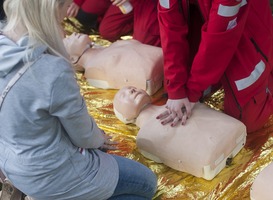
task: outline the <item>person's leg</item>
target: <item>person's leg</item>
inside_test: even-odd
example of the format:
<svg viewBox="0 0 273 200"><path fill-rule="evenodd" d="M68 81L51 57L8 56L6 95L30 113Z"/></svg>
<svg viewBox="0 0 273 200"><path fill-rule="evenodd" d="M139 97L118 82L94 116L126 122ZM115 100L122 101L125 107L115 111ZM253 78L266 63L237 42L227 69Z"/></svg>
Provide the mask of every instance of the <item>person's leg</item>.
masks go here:
<svg viewBox="0 0 273 200"><path fill-rule="evenodd" d="M84 28L89 30L90 29L97 30L98 28L98 16L96 14L88 13L84 11L81 9L80 9L77 14L76 18L84 27Z"/></svg>
<svg viewBox="0 0 273 200"><path fill-rule="evenodd" d="M101 1L93 0L85 0L80 9L76 17L76 18L85 28L90 29L98 30L98 26L101 19L103 15L104 15L111 4L112 3L108 0L99 0Z"/></svg>
<svg viewBox="0 0 273 200"><path fill-rule="evenodd" d="M268 87L261 90L261 92L254 96L244 107L238 108L238 105L235 100L234 96L231 91L226 89L225 92L224 109L225 113L240 120L241 121L246 125L248 133L253 132L263 127L268 120L271 114L272 116L273 112L273 96L272 98L273 90L273 78L269 77Z"/></svg>
<svg viewBox="0 0 273 200"><path fill-rule="evenodd" d="M131 34L133 30L133 14L134 10L131 12L127 14L123 14L120 9L116 6L111 5L105 14L99 26L99 32L102 37L103 38L113 42L117 40L122 36Z"/></svg>
<svg viewBox="0 0 273 200"><path fill-rule="evenodd" d="M132 1L134 8L134 27L133 38L145 44L147 44L160 47L161 45L160 37L158 20L157 15L157 0L134 0L136 1Z"/></svg>
<svg viewBox="0 0 273 200"><path fill-rule="evenodd" d="M273 112L273 99L271 94L267 92L267 95L259 95L255 96L253 100L251 101L245 106L243 108L242 122L247 126L247 129L248 133L253 132L263 127L268 120L271 114L272 116Z"/></svg>
<svg viewBox="0 0 273 200"><path fill-rule="evenodd" d="M113 195L109 200L121 199L140 200L145 200L152 199L156 191L157 187L157 178L153 172L147 167L142 164L132 160L119 156L113 155L117 162L119 167L119 180Z"/></svg>
<svg viewBox="0 0 273 200"><path fill-rule="evenodd" d="M5 14L3 8L3 6L4 0L0 0L0 20L6 19L5 18Z"/></svg>
<svg viewBox="0 0 273 200"><path fill-rule="evenodd" d="M87 13L91 13L96 15L98 16L102 16L106 13L108 9L112 4L110 0L85 0L81 7L82 10Z"/></svg>

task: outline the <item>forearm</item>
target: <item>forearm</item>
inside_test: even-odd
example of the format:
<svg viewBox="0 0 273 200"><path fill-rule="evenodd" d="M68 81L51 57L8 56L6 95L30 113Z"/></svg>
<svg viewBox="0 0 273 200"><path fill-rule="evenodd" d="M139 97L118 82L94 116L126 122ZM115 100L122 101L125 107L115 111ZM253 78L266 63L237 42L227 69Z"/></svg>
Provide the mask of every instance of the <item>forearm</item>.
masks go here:
<svg viewBox="0 0 273 200"><path fill-rule="evenodd" d="M159 3L158 7L158 11L160 31L162 46L164 57L164 74L166 82L166 87L168 92L169 98L177 99L178 98L184 98L186 95L185 88L185 84L188 78L189 64L189 44L187 40L188 34L188 24L187 19L181 10L180 5L177 0L170 0L168 5L161 4Z"/></svg>

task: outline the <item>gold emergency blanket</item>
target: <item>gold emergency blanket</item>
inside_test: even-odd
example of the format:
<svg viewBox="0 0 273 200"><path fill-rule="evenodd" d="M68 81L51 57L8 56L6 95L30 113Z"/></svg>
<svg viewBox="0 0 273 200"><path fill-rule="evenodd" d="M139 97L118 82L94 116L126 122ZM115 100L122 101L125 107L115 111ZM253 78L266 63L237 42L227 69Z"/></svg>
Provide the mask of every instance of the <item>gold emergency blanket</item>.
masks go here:
<svg viewBox="0 0 273 200"><path fill-rule="evenodd" d="M118 150L110 152L109 153L120 155L140 162L147 166L157 174L158 178L158 189L153 200L250 200L250 189L254 180L261 170L273 161L273 114L264 127L264 128L254 133L248 135L245 147L233 159L231 165L227 166L211 181L206 180L202 178L198 178L186 173L174 170L166 166L144 158L138 151L136 144L136 138L139 128L135 125L125 125L115 117L112 101L117 90L105 90L92 87L87 83L82 73L77 73L77 78L83 95L86 101L89 112L93 117L99 126L108 134L112 136L115 141L119 142L118 146ZM220 89L217 93L205 100L205 103L217 110L222 110L224 93ZM161 90L151 97L154 104L161 105L167 100L162 97L163 91ZM102 39L97 35L92 34L90 39L103 46L108 46L110 43ZM77 30L72 21L67 20L65 28L68 35Z"/></svg>
<svg viewBox="0 0 273 200"><path fill-rule="evenodd" d="M137 125L125 125L116 118L114 114L112 101L117 90L106 90L94 88L88 85L81 73L77 73L78 82L81 88L81 91L86 101L89 112L94 118L100 127L107 133L112 136L114 140L119 142L117 151L108 152L123 156L135 160L144 164L154 171L158 177L158 189L154 199L157 200L165 200L169 199L178 200L197 200L201 199L210 200L239 200L250 199L250 188L255 178L263 168L269 164L273 159L273 115L264 128L247 136L247 141L245 146L236 156L233 160L231 165L223 169L213 180L209 181L202 178L198 178L188 174L174 170L162 164L158 164L145 158L139 153L135 143L138 130ZM223 93L221 90L204 102L216 109L222 109ZM163 92L161 90L152 97L154 103L159 104L165 103L165 100L162 96Z"/></svg>

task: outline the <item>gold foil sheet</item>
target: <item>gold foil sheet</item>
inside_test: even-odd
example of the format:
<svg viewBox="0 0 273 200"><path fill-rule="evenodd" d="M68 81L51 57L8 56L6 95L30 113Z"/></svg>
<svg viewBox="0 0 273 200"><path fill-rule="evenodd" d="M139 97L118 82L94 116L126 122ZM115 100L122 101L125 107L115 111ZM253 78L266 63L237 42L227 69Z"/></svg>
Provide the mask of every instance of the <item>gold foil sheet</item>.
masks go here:
<svg viewBox="0 0 273 200"><path fill-rule="evenodd" d="M247 136L247 141L245 146L236 156L233 160L230 166L226 166L213 180L209 181L202 178L198 178L186 173L174 170L166 166L144 158L138 151L136 144L136 138L139 128L135 125L125 125L116 118L114 114L112 101L117 90L108 90L98 89L90 87L81 73L77 73L77 76L81 91L86 101L89 112L94 118L100 127L113 137L113 140L119 142L117 151L108 152L110 153L120 155L140 162L152 169L158 175L158 189L154 197L155 200L197 200L201 199L210 200L246 200L250 199L250 188L255 178L263 168L269 164L273 159L273 117L272 115L267 124L260 130ZM206 99L205 103L218 110L222 110L223 98L223 91L220 90L212 96ZM161 90L152 97L154 104L163 104L166 100L163 95L163 91Z"/></svg>
<svg viewBox="0 0 273 200"><path fill-rule="evenodd" d="M149 167L158 177L158 189L153 199L156 200L250 200L250 189L254 180L261 170L273 161L273 115L268 121L264 128L254 133L248 135L245 147L233 158L231 165L225 167L213 180L209 181L202 178L198 178L186 173L174 170L168 167L163 164L159 164L144 157L139 153L136 144L136 138L139 128L134 124L126 125L117 119L114 114L112 101L117 90L105 90L92 87L86 82L83 74L78 72L76 75L83 95L86 101L89 113L93 116L99 127L103 129L108 134L112 136L114 140L118 142L118 150L109 152L110 153L120 155L140 162ZM214 95L205 99L205 103L216 110L222 110L223 106L223 99L224 95L222 90L218 90ZM65 23L65 30L68 35L73 32L79 32L77 21L73 19L69 23ZM153 104L163 104L166 100L163 95L163 91L161 90L152 96ZM111 43L101 39L99 35L91 34L91 39L100 45L107 46ZM128 36L121 39L127 39L132 37Z"/></svg>

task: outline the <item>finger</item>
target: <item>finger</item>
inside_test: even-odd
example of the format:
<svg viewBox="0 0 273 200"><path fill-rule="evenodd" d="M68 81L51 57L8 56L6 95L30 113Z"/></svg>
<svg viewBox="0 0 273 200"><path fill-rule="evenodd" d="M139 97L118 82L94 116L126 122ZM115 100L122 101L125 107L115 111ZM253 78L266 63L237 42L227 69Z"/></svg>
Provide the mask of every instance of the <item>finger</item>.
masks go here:
<svg viewBox="0 0 273 200"><path fill-rule="evenodd" d="M170 116L173 118L171 119L175 119L178 115L177 113L173 111L173 112L170 113Z"/></svg>
<svg viewBox="0 0 273 200"><path fill-rule="evenodd" d="M115 141L109 141L108 139L108 141L103 144L112 145L117 145L119 143Z"/></svg>
<svg viewBox="0 0 273 200"><path fill-rule="evenodd" d="M116 4L116 6L120 6L125 2L120 1Z"/></svg>
<svg viewBox="0 0 273 200"><path fill-rule="evenodd" d="M188 119L187 114L186 112L183 116L181 122L182 120L181 124L184 125L186 124L186 120Z"/></svg>
<svg viewBox="0 0 273 200"><path fill-rule="evenodd" d="M156 119L164 119L169 116L169 111L167 110L165 111L156 117Z"/></svg>
<svg viewBox="0 0 273 200"><path fill-rule="evenodd" d="M120 2L118 0L114 0L113 2L112 0L112 5L116 5Z"/></svg>
<svg viewBox="0 0 273 200"><path fill-rule="evenodd" d="M120 0L118 4L119 6L125 3L127 0Z"/></svg>
<svg viewBox="0 0 273 200"><path fill-rule="evenodd" d="M117 150L118 149L117 146L107 145L105 144L101 146L100 149L111 150Z"/></svg>
<svg viewBox="0 0 273 200"><path fill-rule="evenodd" d="M112 139L112 136L105 134L105 138L108 140Z"/></svg>
<svg viewBox="0 0 273 200"><path fill-rule="evenodd" d="M162 123L160 124L165 125L173 121L173 118L170 116L169 116L160 122Z"/></svg>
<svg viewBox="0 0 273 200"><path fill-rule="evenodd" d="M192 105L189 104L185 105L185 106L187 117L188 118L190 118L191 114L191 106Z"/></svg>
<svg viewBox="0 0 273 200"><path fill-rule="evenodd" d="M75 17L77 15L78 11L76 10L75 9L72 15L72 17Z"/></svg>
<svg viewBox="0 0 273 200"><path fill-rule="evenodd" d="M176 112L176 117L178 117L179 119L183 119L182 118L184 114L182 110L182 108L180 109Z"/></svg>
<svg viewBox="0 0 273 200"><path fill-rule="evenodd" d="M161 117L160 115L158 119L162 121L167 122L163 124L165 124L168 123L173 120L176 116L176 114L175 113L171 113L168 112L164 113Z"/></svg>
<svg viewBox="0 0 273 200"><path fill-rule="evenodd" d="M172 127L175 127L181 119L179 117L175 117L177 118L174 118L173 122L171 124Z"/></svg>
<svg viewBox="0 0 273 200"><path fill-rule="evenodd" d="M73 15L73 11L69 9L67 12L67 17L72 17Z"/></svg>
<svg viewBox="0 0 273 200"><path fill-rule="evenodd" d="M115 144L116 142L117 141L112 141L111 138L113 137L105 135L105 139L104 144ZM109 139L109 137L110 137L110 138Z"/></svg>

